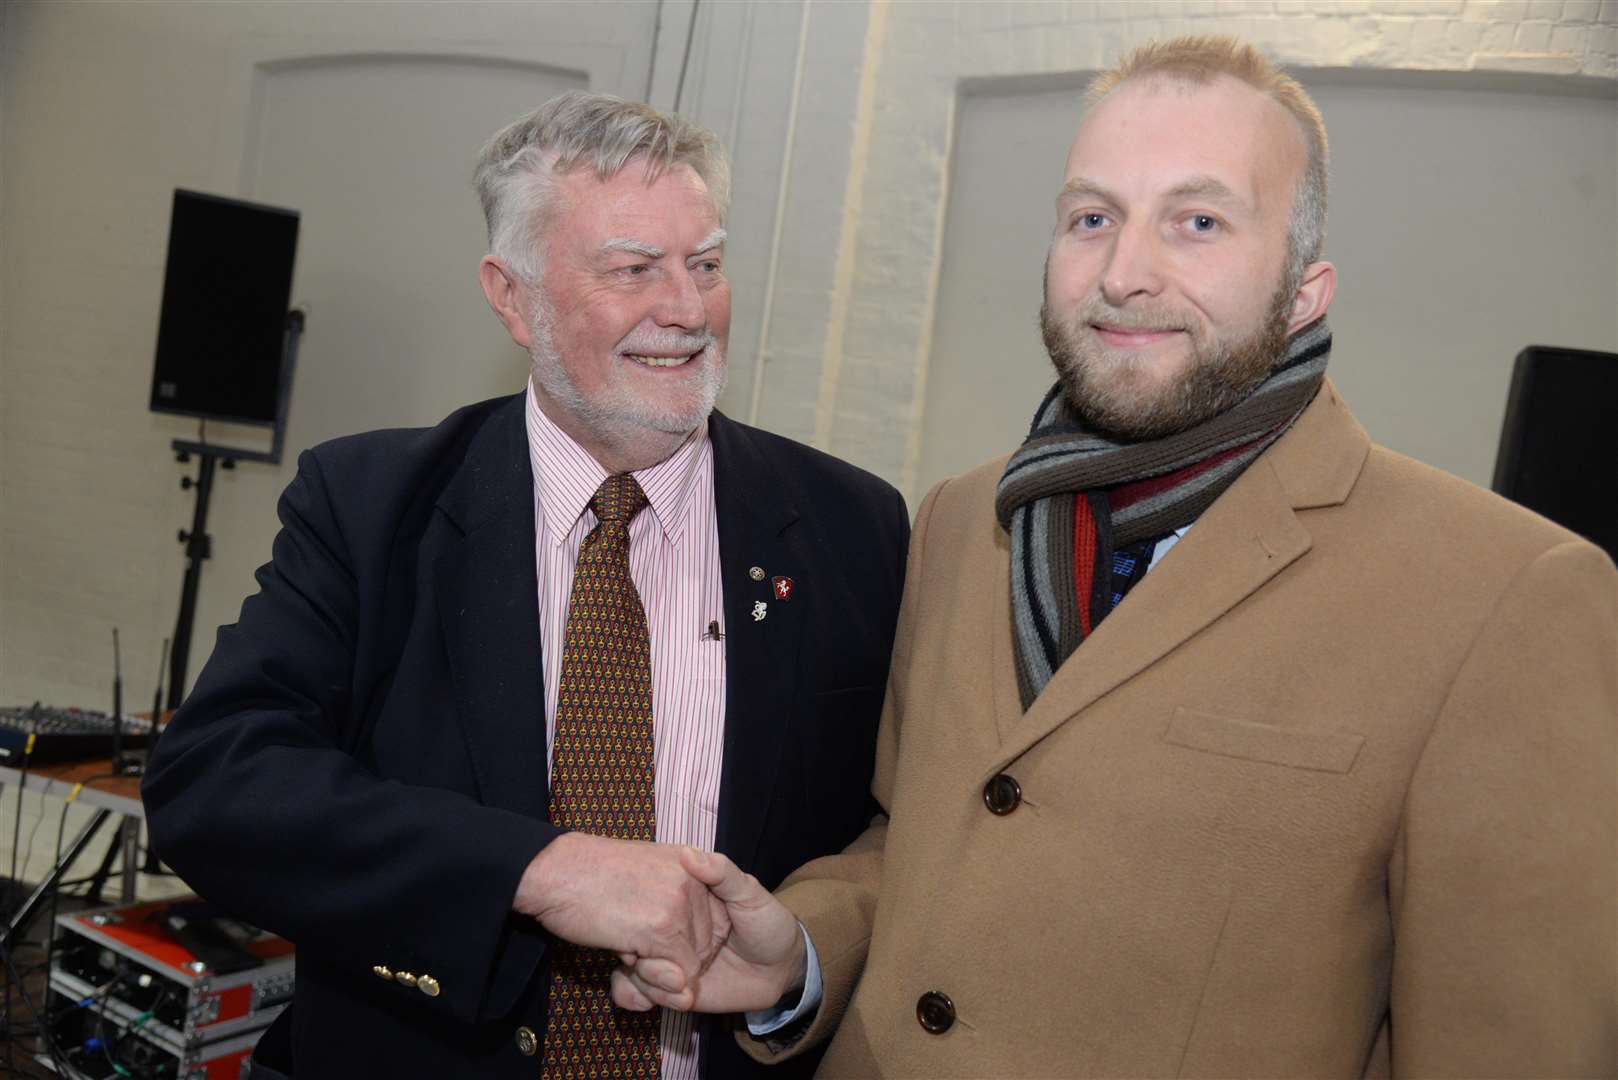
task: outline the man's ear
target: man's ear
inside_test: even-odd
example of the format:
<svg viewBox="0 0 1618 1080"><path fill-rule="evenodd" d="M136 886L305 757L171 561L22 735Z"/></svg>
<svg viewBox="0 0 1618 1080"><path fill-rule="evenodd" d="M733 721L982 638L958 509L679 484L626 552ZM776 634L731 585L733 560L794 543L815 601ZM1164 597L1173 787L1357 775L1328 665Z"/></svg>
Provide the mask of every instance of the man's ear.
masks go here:
<svg viewBox="0 0 1618 1080"><path fill-rule="evenodd" d="M479 263L479 283L489 305L515 342L525 350L530 347L531 335L523 304L527 286L508 266L494 256L486 255Z"/></svg>
<svg viewBox="0 0 1618 1080"><path fill-rule="evenodd" d="M1306 266L1292 305L1287 331L1289 335L1325 315L1335 294L1336 275L1334 266L1330 262L1318 261Z"/></svg>

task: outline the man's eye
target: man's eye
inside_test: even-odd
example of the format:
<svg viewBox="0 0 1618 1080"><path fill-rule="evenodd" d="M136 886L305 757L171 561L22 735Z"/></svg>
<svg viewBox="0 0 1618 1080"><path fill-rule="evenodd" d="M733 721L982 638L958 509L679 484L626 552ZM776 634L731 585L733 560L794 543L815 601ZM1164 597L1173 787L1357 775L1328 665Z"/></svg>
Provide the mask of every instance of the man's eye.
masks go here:
<svg viewBox="0 0 1618 1080"><path fill-rule="evenodd" d="M1082 213L1076 217L1074 223L1076 227L1085 230L1094 230L1104 227L1107 222L1106 215L1096 212Z"/></svg>
<svg viewBox="0 0 1618 1080"><path fill-rule="evenodd" d="M1190 216L1188 223L1193 233L1210 233L1218 227L1218 221L1213 216L1202 214Z"/></svg>
<svg viewBox="0 0 1618 1080"><path fill-rule="evenodd" d="M635 264L622 268L622 272L630 276L639 276L645 274L650 268L645 264Z"/></svg>
<svg viewBox="0 0 1618 1080"><path fill-rule="evenodd" d="M719 272L721 267L718 260L703 260L695 266L699 271L710 274Z"/></svg>

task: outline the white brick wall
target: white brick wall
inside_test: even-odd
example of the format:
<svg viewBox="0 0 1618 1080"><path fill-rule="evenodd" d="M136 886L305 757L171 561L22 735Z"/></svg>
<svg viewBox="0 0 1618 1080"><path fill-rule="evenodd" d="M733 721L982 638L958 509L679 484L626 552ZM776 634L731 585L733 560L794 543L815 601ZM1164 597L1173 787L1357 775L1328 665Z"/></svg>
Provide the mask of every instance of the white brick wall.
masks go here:
<svg viewBox="0 0 1618 1080"><path fill-rule="evenodd" d="M938 239L947 183L955 98L961 78L987 80L1093 71L1144 40L1189 33L1232 33L1252 40L1290 67L1456 72L1509 72L1588 83L1618 81L1618 0L1081 0L1075 3L892 3L873 91L879 104L870 124L854 134L866 164L863 218L858 226L854 270L846 285L858 299L842 340L827 449L889 476L915 501L913 482L931 331Z"/></svg>

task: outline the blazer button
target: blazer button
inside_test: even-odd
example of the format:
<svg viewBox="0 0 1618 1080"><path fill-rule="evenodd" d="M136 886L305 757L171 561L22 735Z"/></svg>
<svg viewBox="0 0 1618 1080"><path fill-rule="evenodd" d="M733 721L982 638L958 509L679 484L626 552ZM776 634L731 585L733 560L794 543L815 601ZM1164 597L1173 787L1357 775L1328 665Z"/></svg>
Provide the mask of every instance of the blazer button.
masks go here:
<svg viewBox="0 0 1618 1080"><path fill-rule="evenodd" d="M393 980L393 972L385 965L375 965L372 969L373 973L383 980Z"/></svg>
<svg viewBox="0 0 1618 1080"><path fill-rule="evenodd" d="M989 811L999 816L1010 815L1021 803L1021 789L1017 781L1008 774L1000 773L985 784L983 791L983 800Z"/></svg>
<svg viewBox="0 0 1618 1080"><path fill-rule="evenodd" d="M534 1056L538 1051L539 1041L535 1032L524 1025L516 1030L516 1045L520 1053L525 1056Z"/></svg>
<svg viewBox="0 0 1618 1080"><path fill-rule="evenodd" d="M956 1018L955 1006L949 997L940 991L930 991L920 996L916 1010L917 1019L924 1030L935 1035L944 1033L952 1026Z"/></svg>
<svg viewBox="0 0 1618 1080"><path fill-rule="evenodd" d="M411 973L403 971L395 972L394 979L400 984L410 987L416 986L418 981L416 976Z"/></svg>
<svg viewBox="0 0 1618 1080"><path fill-rule="evenodd" d="M441 992L440 984L435 978L429 975L421 975L417 981L417 989L429 997L437 997Z"/></svg>

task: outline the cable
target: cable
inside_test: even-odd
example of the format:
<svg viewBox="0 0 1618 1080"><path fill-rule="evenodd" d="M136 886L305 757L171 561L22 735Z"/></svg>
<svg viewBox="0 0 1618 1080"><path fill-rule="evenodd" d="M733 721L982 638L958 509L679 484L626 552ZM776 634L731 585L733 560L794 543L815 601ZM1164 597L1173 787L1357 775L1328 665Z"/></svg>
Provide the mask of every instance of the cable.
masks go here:
<svg viewBox="0 0 1618 1080"><path fill-rule="evenodd" d="M40 1012L35 1006L21 977L16 970L9 947L0 947L0 955L3 955L5 967L8 975L14 982L39 1031L39 1037L43 1039L48 1053L59 1074L67 1075L66 1065L57 1049L53 1035L42 1020ZM8 1069L15 1069L10 1059L10 1052L13 1046L13 1040L8 1037ZM8 1023L10 1018L8 1005Z"/></svg>
<svg viewBox="0 0 1618 1080"><path fill-rule="evenodd" d="M40 717L40 704L37 700L32 707L32 729L24 748L17 784L18 791L12 843L11 866L7 887L10 891L17 891L17 863L23 800L31 756L36 740ZM15 1069L14 1052L14 1041L11 1036L12 1020L13 969L9 948L9 939L14 935L8 931L6 935L6 981L4 997L4 1019L6 1031L6 1065L9 1071ZM8 921L13 912L13 906L9 902L5 905Z"/></svg>
<svg viewBox="0 0 1618 1080"><path fill-rule="evenodd" d="M43 807L46 796L46 792L42 789L39 793L38 804L36 811L36 821L31 830L27 844L27 848L22 860L22 871L25 876L28 872L28 868L31 860L35 838L43 821Z"/></svg>
<svg viewBox="0 0 1618 1080"><path fill-rule="evenodd" d="M46 930L46 962L48 967L54 957L54 947L56 939L56 923L59 899L64 884L58 880L56 887L51 890L51 901ZM62 841L69 809L75 799L84 786L82 782L75 785L63 801L53 858L53 868L60 865Z"/></svg>

